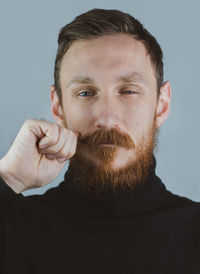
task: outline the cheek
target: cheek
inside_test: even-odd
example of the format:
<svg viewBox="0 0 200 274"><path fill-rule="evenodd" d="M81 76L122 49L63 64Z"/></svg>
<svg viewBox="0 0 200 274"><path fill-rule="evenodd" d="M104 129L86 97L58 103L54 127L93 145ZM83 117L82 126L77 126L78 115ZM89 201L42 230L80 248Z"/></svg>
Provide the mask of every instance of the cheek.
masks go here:
<svg viewBox="0 0 200 274"><path fill-rule="evenodd" d="M147 107L143 106L144 107L139 107L129 110L129 112L126 123L128 124L126 125L130 133L136 144L138 144L142 138L143 138L148 135L153 125L154 121L154 116L155 110Z"/></svg>
<svg viewBox="0 0 200 274"><path fill-rule="evenodd" d="M73 103L64 106L64 111L67 124L69 129L73 130L77 130L81 132L85 132L86 127L87 129L91 119L91 116L87 110L82 108L80 105L72 104Z"/></svg>

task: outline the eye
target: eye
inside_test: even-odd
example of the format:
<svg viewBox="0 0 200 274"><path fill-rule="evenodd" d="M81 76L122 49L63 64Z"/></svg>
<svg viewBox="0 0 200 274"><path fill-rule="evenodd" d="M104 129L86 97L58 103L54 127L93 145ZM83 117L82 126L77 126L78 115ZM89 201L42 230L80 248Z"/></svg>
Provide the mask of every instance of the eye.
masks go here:
<svg viewBox="0 0 200 274"><path fill-rule="evenodd" d="M88 90L84 90L86 91L83 91L77 95L80 96L82 98L87 97L91 97L91 95L94 95L94 91ZM121 91L121 93L129 95L132 94L136 94L137 92L130 90L124 90L126 91Z"/></svg>
<svg viewBox="0 0 200 274"><path fill-rule="evenodd" d="M85 90L87 91L82 91L82 92L78 94L78 96L83 97L89 97L87 96L89 93L90 95L95 93L94 92L89 90ZM81 94L88 94L86 96L81 96Z"/></svg>
<svg viewBox="0 0 200 274"><path fill-rule="evenodd" d="M125 90L127 91L123 91L120 93L132 94L136 94L137 92L130 90Z"/></svg>

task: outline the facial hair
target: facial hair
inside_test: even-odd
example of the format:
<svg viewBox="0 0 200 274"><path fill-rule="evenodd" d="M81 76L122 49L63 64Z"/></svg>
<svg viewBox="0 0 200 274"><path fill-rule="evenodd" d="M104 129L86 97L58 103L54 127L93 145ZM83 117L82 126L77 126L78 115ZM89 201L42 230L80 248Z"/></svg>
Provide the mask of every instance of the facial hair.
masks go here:
<svg viewBox="0 0 200 274"><path fill-rule="evenodd" d="M115 128L108 129L102 128L87 136L82 136L78 139L76 153L70 160L68 169L65 175L65 179L69 182L75 184L84 191L93 196L104 195L112 193L127 192L131 193L136 187L149 178L150 174L152 174L154 166L153 152L157 145L158 130L156 127L156 116L154 115L153 123L148 133L144 133L138 144L136 145L133 139L127 134ZM116 169L113 168L113 162L116 157L119 148L121 148L134 151L134 155L125 166L120 167ZM85 156L85 152L89 150L92 157ZM109 143L115 146L101 146L105 143ZM65 126L67 126L65 119ZM91 158L94 157L95 161Z"/></svg>

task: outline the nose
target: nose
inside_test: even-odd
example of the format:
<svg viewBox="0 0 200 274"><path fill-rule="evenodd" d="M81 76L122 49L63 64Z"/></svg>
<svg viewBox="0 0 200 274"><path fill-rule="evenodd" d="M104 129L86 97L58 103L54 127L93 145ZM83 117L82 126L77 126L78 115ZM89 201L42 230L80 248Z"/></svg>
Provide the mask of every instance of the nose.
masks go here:
<svg viewBox="0 0 200 274"><path fill-rule="evenodd" d="M100 128L109 128L107 129L114 128L120 128L120 112L117 103L112 96L110 96L107 94L101 97L95 105L95 114L96 118L95 123L95 128L99 129Z"/></svg>

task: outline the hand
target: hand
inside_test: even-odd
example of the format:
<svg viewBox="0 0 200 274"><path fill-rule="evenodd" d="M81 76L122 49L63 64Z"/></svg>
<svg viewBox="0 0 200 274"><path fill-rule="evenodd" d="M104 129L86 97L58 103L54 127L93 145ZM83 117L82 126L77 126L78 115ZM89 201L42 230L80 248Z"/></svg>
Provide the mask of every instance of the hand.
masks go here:
<svg viewBox="0 0 200 274"><path fill-rule="evenodd" d="M74 132L56 124L44 121L32 119L28 119L23 125L8 152L0 161L0 175L9 186L17 193L19 193L31 188L35 188L43 186L54 180L60 172L66 161L70 159L75 154L77 145L77 140L79 133L74 133Z"/></svg>

